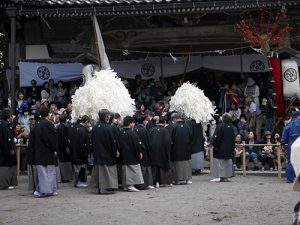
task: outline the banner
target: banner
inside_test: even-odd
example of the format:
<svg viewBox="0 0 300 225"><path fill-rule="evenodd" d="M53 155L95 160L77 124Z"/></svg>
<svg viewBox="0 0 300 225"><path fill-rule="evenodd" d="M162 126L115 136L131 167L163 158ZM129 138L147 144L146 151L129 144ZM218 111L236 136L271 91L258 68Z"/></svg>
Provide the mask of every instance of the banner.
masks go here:
<svg viewBox="0 0 300 225"><path fill-rule="evenodd" d="M272 71L272 75L274 82L274 90L276 94L275 99L275 101L277 109L278 116L284 118L285 114L284 104L283 91L282 83L281 68L281 63L279 58L272 57L271 59L270 57L270 63L273 69Z"/></svg>
<svg viewBox="0 0 300 225"><path fill-rule="evenodd" d="M141 75L143 79L157 79L163 75L165 78L180 75L184 73L187 57L179 57L173 58L169 56L167 57L150 57L134 60L112 61L111 64L111 68L121 77L128 79L134 79L136 75ZM81 77L83 65L79 63L71 63L53 64L41 63L19 62L20 74L20 86L30 86L31 79L36 79L40 86L43 82L52 78L56 81L60 80L69 81L82 78ZM238 55L233 55L229 56L191 56L188 63L187 72L194 71L203 68L227 72L241 72L241 57ZM243 55L243 72L248 73L267 72L269 71L267 58L265 56L257 54L253 54L251 55Z"/></svg>
<svg viewBox="0 0 300 225"><path fill-rule="evenodd" d="M37 86L43 85L44 82L50 79L54 79L56 82L60 80L66 82L78 79L82 78L81 77L83 65L79 63L64 63L58 64L40 63L22 62L18 63L20 74L20 86L22 87L31 86L31 80L34 79L37 81Z"/></svg>

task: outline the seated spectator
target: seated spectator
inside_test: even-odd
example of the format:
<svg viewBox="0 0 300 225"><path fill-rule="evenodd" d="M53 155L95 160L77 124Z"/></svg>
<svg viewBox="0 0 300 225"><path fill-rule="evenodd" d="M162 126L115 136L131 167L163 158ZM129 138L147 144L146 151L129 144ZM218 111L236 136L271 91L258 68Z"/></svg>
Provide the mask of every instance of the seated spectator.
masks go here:
<svg viewBox="0 0 300 225"><path fill-rule="evenodd" d="M264 171L266 163L267 164L269 164L271 169L275 169L276 165L276 157L273 152L273 147L271 146L264 146L262 150L260 156L259 154L259 158L262 163L262 170ZM270 131L266 131L264 135L265 140L264 141L265 144L272 144L271 137L272 139L272 134Z"/></svg>
<svg viewBox="0 0 300 225"><path fill-rule="evenodd" d="M239 146L237 146L236 148L235 146L234 153L234 160L237 168L240 169L240 167L242 164L242 159L243 147ZM244 140L243 136L241 134L237 134L235 139L235 143L238 144L242 144Z"/></svg>
<svg viewBox="0 0 300 225"><path fill-rule="evenodd" d="M272 131L273 114L274 110L270 99L268 100L264 98L262 101L261 110L264 117L265 124L264 128L264 132L268 131Z"/></svg>
<svg viewBox="0 0 300 225"><path fill-rule="evenodd" d="M21 114L23 109L26 108L28 109L29 107L28 103L25 99L24 97L25 97L23 92L21 91L19 91L17 95L18 99L17 100L17 105L16 103L17 107L16 110L17 114Z"/></svg>
<svg viewBox="0 0 300 225"><path fill-rule="evenodd" d="M249 129L249 125L244 115L243 114L240 118L240 120L237 124L238 130L240 134L244 137L246 137Z"/></svg>
<svg viewBox="0 0 300 225"><path fill-rule="evenodd" d="M238 105L239 103L239 92L237 87L236 84L232 84L231 88L230 89L227 93L228 96L229 94L229 100L230 104L233 104Z"/></svg>
<svg viewBox="0 0 300 225"><path fill-rule="evenodd" d="M37 86L37 84L36 80L32 79L34 80L31 80L31 88L30 86L27 90L27 96L31 98L32 99L32 103L35 104L37 100L40 100L41 99L40 95L41 91Z"/></svg>
<svg viewBox="0 0 300 225"><path fill-rule="evenodd" d="M56 93L55 102L57 102L60 109L62 106L64 109L67 105L67 90L64 86L64 83L61 81L59 81L58 84L58 88Z"/></svg>
<svg viewBox="0 0 300 225"><path fill-rule="evenodd" d="M259 100L260 92L259 87L255 84L255 80L251 77L248 77L247 80L247 84L244 90L244 96L246 97L250 96L258 107L259 107L260 103L259 105Z"/></svg>
<svg viewBox="0 0 300 225"><path fill-rule="evenodd" d="M24 125L29 126L30 121L29 120L29 116L30 118L29 113L29 109L27 108L23 108L22 113L19 115L18 122L20 125Z"/></svg>
<svg viewBox="0 0 300 225"><path fill-rule="evenodd" d="M50 82L44 82L43 87L43 88L40 95L41 95L42 102L43 100L47 100L49 101L50 94L49 83Z"/></svg>
<svg viewBox="0 0 300 225"><path fill-rule="evenodd" d="M145 108L144 104L140 103L138 103L137 106L137 110L133 117L135 120L137 122L139 118L143 116L145 113Z"/></svg>
<svg viewBox="0 0 300 225"><path fill-rule="evenodd" d="M49 106L49 101L46 99L42 99L41 102L42 108L47 108L48 110Z"/></svg>
<svg viewBox="0 0 300 225"><path fill-rule="evenodd" d="M50 106L50 108L49 113L56 114L58 114L58 108L56 104L54 103L53 102Z"/></svg>
<svg viewBox="0 0 300 225"><path fill-rule="evenodd" d="M232 120L232 122L236 127L240 119L242 112L240 108L239 108L237 104L233 103L231 105L231 109L229 111L230 116L231 114Z"/></svg>
<svg viewBox="0 0 300 225"><path fill-rule="evenodd" d="M167 94L168 95L164 96L164 100L168 102L171 100L172 96L172 92L170 89L168 92L167 90Z"/></svg>
<svg viewBox="0 0 300 225"><path fill-rule="evenodd" d="M37 113L39 113L40 109L41 111L42 106L40 101L38 99L33 106L32 104L31 110L32 114L33 115Z"/></svg>
<svg viewBox="0 0 300 225"><path fill-rule="evenodd" d="M48 99L50 103L52 103L56 100L55 99L57 92L57 87L56 89L54 81L53 79L49 79L49 88L50 94Z"/></svg>
<svg viewBox="0 0 300 225"><path fill-rule="evenodd" d="M246 154L246 168L248 171L248 167L249 161L252 161L254 164L254 170L258 170L259 169L258 164L258 160L257 158L259 150L258 147L252 146L248 146L245 148ZM257 144L256 139L255 133L252 131L251 130L248 134L247 139L245 143L248 144Z"/></svg>

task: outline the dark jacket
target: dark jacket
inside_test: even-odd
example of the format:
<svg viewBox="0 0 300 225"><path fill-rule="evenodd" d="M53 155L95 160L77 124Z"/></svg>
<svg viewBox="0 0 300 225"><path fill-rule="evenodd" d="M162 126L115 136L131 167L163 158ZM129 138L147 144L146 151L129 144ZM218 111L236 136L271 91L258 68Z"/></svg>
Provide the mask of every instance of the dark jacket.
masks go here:
<svg viewBox="0 0 300 225"><path fill-rule="evenodd" d="M11 155L9 151L15 148L14 140L11 129L10 128L9 122L6 120L1 120L0 125L0 167L9 167L15 165L16 165L16 159L15 155Z"/></svg>
<svg viewBox="0 0 300 225"><path fill-rule="evenodd" d="M204 146L204 142L203 129L201 123L196 123L195 121L191 121L189 124L191 128L192 132L192 140L191 144L192 150L192 154L195 153L196 153L203 151L204 153L205 149Z"/></svg>
<svg viewBox="0 0 300 225"><path fill-rule="evenodd" d="M83 125L80 124L76 124L72 129L70 139L70 147L72 160L73 164L78 165L86 164L88 161L88 154L91 153L91 145L89 136L88 131Z"/></svg>
<svg viewBox="0 0 300 225"><path fill-rule="evenodd" d="M222 122L223 123L218 124L216 128L215 132L211 140L211 143L214 147L213 153L213 157L219 159L232 159L235 146L235 138L234 131L231 124L226 123Z"/></svg>
<svg viewBox="0 0 300 225"><path fill-rule="evenodd" d="M56 129L57 130L58 138L58 149L59 147L58 153L58 157L60 162L71 162L71 157L70 153L71 152L67 153L67 149L69 149L69 140L68 129L66 125L64 124L59 124Z"/></svg>
<svg viewBox="0 0 300 225"><path fill-rule="evenodd" d="M152 161L151 162L152 166L157 166L164 169L170 169L170 160L171 142L172 142L170 134L167 129L161 126L157 126L150 129L150 137L152 148L152 152L151 157Z"/></svg>
<svg viewBox="0 0 300 225"><path fill-rule="evenodd" d="M57 159L55 156L54 152L58 152L58 148L57 135L54 125L51 122L44 119L40 119L38 123L36 124L31 137L32 139L32 144L34 159L34 164L37 165L41 165L45 166L52 165L56 165L57 163Z"/></svg>
<svg viewBox="0 0 300 225"><path fill-rule="evenodd" d="M142 149L141 142L139 139L138 135L132 130L134 129L127 128L123 128L120 135L120 152L123 166L124 165L135 165L140 163L140 153L142 153Z"/></svg>
<svg viewBox="0 0 300 225"><path fill-rule="evenodd" d="M91 136L92 150L94 158L94 165L104 165L111 166L116 164L116 154L115 137L113 128L111 125L104 123L99 123L93 127Z"/></svg>
<svg viewBox="0 0 300 225"><path fill-rule="evenodd" d="M191 128L183 121L178 121L174 126L172 130L171 136L172 140L171 161L182 161L189 160L191 159L192 149L192 136L193 136Z"/></svg>
<svg viewBox="0 0 300 225"><path fill-rule="evenodd" d="M135 127L134 130L139 137L140 140L142 144L143 156L142 160L141 161L141 165L145 166L146 167L151 166L151 155L152 151L151 148L151 144L150 140L149 131L142 126L143 125L139 125Z"/></svg>

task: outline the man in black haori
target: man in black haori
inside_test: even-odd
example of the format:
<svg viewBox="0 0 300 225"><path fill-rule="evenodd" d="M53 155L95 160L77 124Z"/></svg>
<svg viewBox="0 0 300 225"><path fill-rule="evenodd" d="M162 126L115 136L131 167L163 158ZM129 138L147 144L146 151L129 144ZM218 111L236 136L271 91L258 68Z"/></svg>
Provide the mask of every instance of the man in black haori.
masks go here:
<svg viewBox="0 0 300 225"><path fill-rule="evenodd" d="M215 178L210 181L212 182L227 182L229 178L233 176L233 165L232 161L235 145L235 137L231 122L231 115L225 112L222 116L222 123L218 124L215 131L210 144L214 147L213 152L213 176Z"/></svg>
<svg viewBox="0 0 300 225"><path fill-rule="evenodd" d="M147 122L147 117L144 115L139 115L136 119L138 123L138 124L134 129L134 130L139 137L140 140L142 144L143 153L143 157L141 161L141 166L144 182L142 188L151 189L153 189L153 180L151 168L151 158L152 150L149 132L146 128Z"/></svg>
<svg viewBox="0 0 300 225"><path fill-rule="evenodd" d="M142 144L137 134L133 131L134 125L134 121L133 117L126 116L123 121L124 126L121 132L120 139L120 151L122 162L122 181L124 189L132 192L138 192L139 190L135 188L134 184L135 185L143 184L144 182L140 165L140 161L143 157L142 150Z"/></svg>
<svg viewBox="0 0 300 225"><path fill-rule="evenodd" d="M49 109L43 108L40 112L41 119L39 121L35 126L32 132L31 138L32 144L32 149L34 157L34 164L36 165L37 175L37 185L34 194L37 197L42 197L54 195L57 195L57 182L56 173L57 155L58 147L57 134L54 126L49 120Z"/></svg>
<svg viewBox="0 0 300 225"><path fill-rule="evenodd" d="M68 182L72 180L73 180L73 173L71 159L70 145L69 140L68 129L66 125L66 123L67 115L63 114L62 113L59 117L60 124L58 125L56 129L58 134L58 142L59 152L58 150L59 165L61 177L61 181L64 182Z"/></svg>
<svg viewBox="0 0 300 225"><path fill-rule="evenodd" d="M0 190L6 189L11 190L17 185L16 163L15 150L14 152L15 147L14 140L10 127L9 120L13 117L8 109L4 109L1 114L0 131Z"/></svg>
<svg viewBox="0 0 300 225"><path fill-rule="evenodd" d="M150 129L150 137L152 148L151 160L153 180L157 188L161 185L172 185L172 176L170 164L170 158L171 144L172 140L169 131L165 127L166 122L164 117L159 117L159 120L155 127Z"/></svg>
<svg viewBox="0 0 300 225"><path fill-rule="evenodd" d="M171 131L172 145L171 155L172 167L173 179L176 184L192 184L192 167L191 163L192 145L192 136L193 136L191 128L185 122L182 115L178 114L174 114L173 118L176 122L173 127Z"/></svg>
<svg viewBox="0 0 300 225"><path fill-rule="evenodd" d="M89 117L85 115L80 120L78 124L74 126L73 130L71 131L70 142L71 151L73 167L73 170L75 174L75 181L74 186L77 187L87 187L87 171L88 155L90 152L91 147L90 144L90 140L88 130L90 119Z"/></svg>
<svg viewBox="0 0 300 225"><path fill-rule="evenodd" d="M116 162L116 158L119 157L119 153L116 147L116 143L115 136L113 128L109 123L110 117L110 113L107 109L103 109L99 111L99 122L93 127L91 136L92 150L94 158L94 163L93 174L97 189L97 193L102 194L106 194L115 193L111 190L118 189L118 178Z"/></svg>
<svg viewBox="0 0 300 225"><path fill-rule="evenodd" d="M191 160L192 164L192 170L193 174L199 174L204 167L204 151L205 153L204 142L203 129L201 123L196 123L196 121L195 120L191 120L191 121L189 124L191 128L193 136L192 137L192 144L191 142L192 150Z"/></svg>

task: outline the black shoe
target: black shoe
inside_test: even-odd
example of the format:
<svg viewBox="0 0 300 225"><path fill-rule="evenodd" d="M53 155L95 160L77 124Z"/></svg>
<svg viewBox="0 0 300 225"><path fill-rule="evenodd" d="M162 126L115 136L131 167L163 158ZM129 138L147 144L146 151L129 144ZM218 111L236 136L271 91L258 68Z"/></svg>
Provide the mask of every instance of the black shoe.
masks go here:
<svg viewBox="0 0 300 225"><path fill-rule="evenodd" d="M220 178L220 182L229 182L228 178Z"/></svg>
<svg viewBox="0 0 300 225"><path fill-rule="evenodd" d="M295 181L291 180L287 180L287 183L293 183Z"/></svg>

